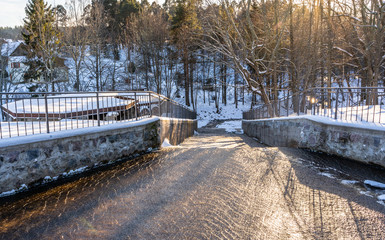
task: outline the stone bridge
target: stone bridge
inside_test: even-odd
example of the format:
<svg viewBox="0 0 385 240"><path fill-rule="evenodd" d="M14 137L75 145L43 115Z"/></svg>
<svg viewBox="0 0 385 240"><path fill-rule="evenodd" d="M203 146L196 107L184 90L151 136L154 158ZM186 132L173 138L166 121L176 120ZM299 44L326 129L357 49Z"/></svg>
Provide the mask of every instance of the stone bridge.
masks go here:
<svg viewBox="0 0 385 240"><path fill-rule="evenodd" d="M20 195L4 198L0 202L0 239L270 239L385 239L385 205L381 198L384 191L367 183L385 182L385 170L333 156L311 152L296 148L270 147L242 134L231 134L217 129L199 129L199 133L189 138L181 144L157 150L139 157L122 160L119 164L107 165L101 170L87 172Z"/></svg>

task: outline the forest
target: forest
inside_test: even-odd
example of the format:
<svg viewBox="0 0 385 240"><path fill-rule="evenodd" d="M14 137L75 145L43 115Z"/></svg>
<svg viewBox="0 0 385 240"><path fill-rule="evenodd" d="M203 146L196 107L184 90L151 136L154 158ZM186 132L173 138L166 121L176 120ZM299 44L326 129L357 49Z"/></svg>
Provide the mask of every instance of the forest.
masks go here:
<svg viewBox="0 0 385 240"><path fill-rule="evenodd" d="M24 76L27 82L43 86L44 91L103 91L133 89L151 90L172 97L183 95L185 104L196 108L198 94L203 94L206 102L206 94L210 93L216 104L227 104L229 91L235 104L240 100L245 102L245 92L252 95L251 104L269 103L282 97L284 92L294 94L316 87L375 87L384 86L385 2L378 0L243 0L237 1L167 0L161 5L154 2L130 0L69 0L66 5L50 6L42 0L29 0L26 7L26 17L21 31L22 39L27 44L30 70ZM69 83L55 82L51 74L56 57L65 57L69 66Z"/></svg>

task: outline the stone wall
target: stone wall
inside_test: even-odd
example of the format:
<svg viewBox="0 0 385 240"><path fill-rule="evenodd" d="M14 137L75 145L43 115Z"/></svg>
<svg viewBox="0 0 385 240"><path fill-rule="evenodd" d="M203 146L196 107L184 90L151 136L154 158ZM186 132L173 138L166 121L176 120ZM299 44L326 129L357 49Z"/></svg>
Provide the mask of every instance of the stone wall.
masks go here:
<svg viewBox="0 0 385 240"><path fill-rule="evenodd" d="M42 181L46 176L53 177L58 176L63 173L85 167L92 167L102 163L112 162L121 158L146 151L150 148L158 148L165 137L169 138L171 143L176 144L193 134L196 126L196 121L188 120L180 120L152 118L132 123L122 123L107 125L100 127L88 128L65 131L48 134L28 136L11 139L4 139L0 141L0 193L18 188L23 184L30 185L38 181Z"/></svg>
<svg viewBox="0 0 385 240"><path fill-rule="evenodd" d="M304 117L300 118L288 118L284 119L243 121L242 126L245 133L249 136L257 138L262 142L270 146L293 147L304 148L319 151L344 157L366 163L379 165L385 167L385 131L380 128L374 129L360 127L356 127L352 123L351 126L326 123L316 121Z"/></svg>

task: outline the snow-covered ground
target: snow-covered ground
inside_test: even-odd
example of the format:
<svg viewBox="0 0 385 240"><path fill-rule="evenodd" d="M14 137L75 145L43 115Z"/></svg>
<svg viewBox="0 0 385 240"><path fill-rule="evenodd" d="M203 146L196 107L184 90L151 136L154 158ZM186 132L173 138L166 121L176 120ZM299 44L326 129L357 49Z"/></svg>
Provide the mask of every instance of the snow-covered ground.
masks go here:
<svg viewBox="0 0 385 240"><path fill-rule="evenodd" d="M223 123L218 125L217 128L223 129L227 130L225 131L231 133L243 134L242 125L242 121L240 120L236 121L226 121Z"/></svg>
<svg viewBox="0 0 385 240"><path fill-rule="evenodd" d="M158 103L159 99L158 95L146 93L137 93L129 92L125 93L121 92L117 92L113 93L99 93L98 98L95 93L66 94L51 96L47 97L47 110L49 114L54 113L58 114L80 112L95 110L98 105L100 109L117 108L124 106L133 105L135 97L139 104L145 104L149 103L149 99L151 95L151 102ZM33 113L44 114L46 113L45 102L45 98L29 98L20 100L3 104L2 107L14 113L23 114Z"/></svg>
<svg viewBox="0 0 385 240"><path fill-rule="evenodd" d="M342 121L351 122L362 122L363 124L372 122L373 123L381 123L385 125L385 105L371 105L369 106L365 105L362 106L346 107L342 107L338 108L337 113L337 118ZM321 109L317 112L313 112L313 114L324 116L327 116L331 118L335 118L335 112L333 108L331 109ZM309 110L308 114L312 114L311 110Z"/></svg>

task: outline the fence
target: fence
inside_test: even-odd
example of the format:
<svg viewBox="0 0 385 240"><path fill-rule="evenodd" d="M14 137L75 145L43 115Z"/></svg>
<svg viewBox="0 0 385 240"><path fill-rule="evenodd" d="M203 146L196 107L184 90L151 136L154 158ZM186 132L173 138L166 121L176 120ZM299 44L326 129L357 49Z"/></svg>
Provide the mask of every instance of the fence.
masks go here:
<svg viewBox="0 0 385 240"><path fill-rule="evenodd" d="M154 92L136 91L128 92L97 92L75 93L0 93L1 109L0 139L21 136L53 132L58 131L105 125L126 121L133 121L154 116L160 116L174 118L196 119L196 113L176 102Z"/></svg>
<svg viewBox="0 0 385 240"><path fill-rule="evenodd" d="M385 126L385 116L382 115L385 111L385 87L368 87L356 88L352 88L313 88L300 93L289 95L287 90L283 92L285 96L284 98L258 107L243 113L243 119L247 120L299 115L314 115L323 116L335 119L352 122L365 122L378 123Z"/></svg>

